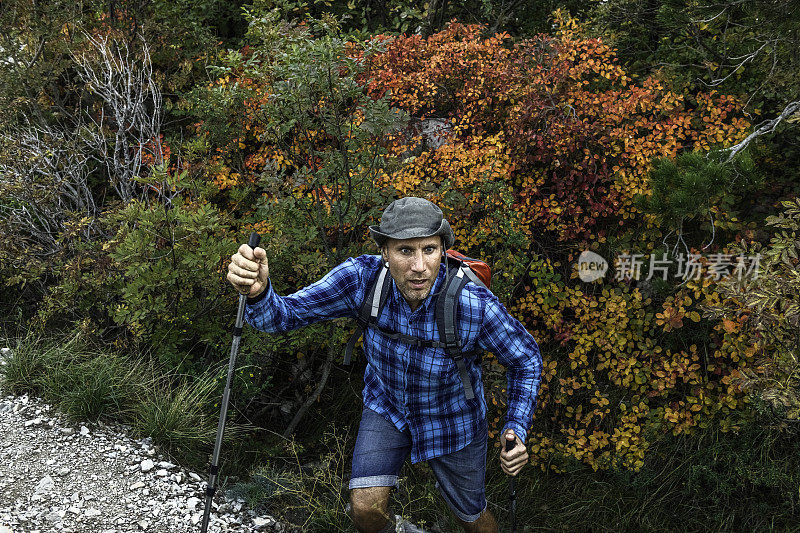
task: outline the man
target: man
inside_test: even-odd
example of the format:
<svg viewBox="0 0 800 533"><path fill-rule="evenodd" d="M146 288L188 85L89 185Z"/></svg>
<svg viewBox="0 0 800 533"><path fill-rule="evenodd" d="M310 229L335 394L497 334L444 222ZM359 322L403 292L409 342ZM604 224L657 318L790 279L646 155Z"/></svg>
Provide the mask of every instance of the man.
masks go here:
<svg viewBox="0 0 800 533"><path fill-rule="evenodd" d="M479 365L470 359L467 365L476 397L467 400L456 363L440 348L418 346L388 337L376 328L368 328L364 335L364 351L367 361L363 396L364 406L355 448L350 482L352 519L360 532L394 531L388 511L388 499L404 461L410 452L412 463L427 461L437 480L437 487L465 532L497 532L497 524L486 503L485 484L487 437L486 407ZM371 282L384 262L394 282L378 321L379 327L419 338L439 340L434 315L436 297L445 280L445 268L440 268L445 252L454 242L453 232L438 206L421 198L408 197L392 202L382 214L380 225L368 228L381 251L381 256L366 255L346 260L317 282L289 296L280 297L272 290L265 250L242 245L229 264L228 280L249 299L244 318L255 328L269 332L292 330L319 320L343 317L356 318ZM510 316L491 291L469 282L459 296L458 332L465 352L476 348L492 352L507 368L508 411L501 437L500 465L507 474L516 475L529 459L525 444L540 382L541 360L538 344L518 321ZM515 441L515 447L505 452L506 439Z"/></svg>

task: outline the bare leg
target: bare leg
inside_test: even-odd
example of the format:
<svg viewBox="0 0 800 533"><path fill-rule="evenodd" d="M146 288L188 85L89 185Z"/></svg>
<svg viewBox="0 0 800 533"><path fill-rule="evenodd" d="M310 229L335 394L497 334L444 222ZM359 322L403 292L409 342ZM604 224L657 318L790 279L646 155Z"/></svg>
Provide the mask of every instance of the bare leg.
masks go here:
<svg viewBox="0 0 800 533"><path fill-rule="evenodd" d="M456 520L459 522L466 533L498 533L498 526L495 519L492 514L487 508L479 517L478 519L472 522L464 522L456 516Z"/></svg>
<svg viewBox="0 0 800 533"><path fill-rule="evenodd" d="M389 523L390 517L388 511L388 503L391 487L379 487L357 488L352 489L350 494L352 510L351 511L354 524L357 530L361 533L377 533Z"/></svg>

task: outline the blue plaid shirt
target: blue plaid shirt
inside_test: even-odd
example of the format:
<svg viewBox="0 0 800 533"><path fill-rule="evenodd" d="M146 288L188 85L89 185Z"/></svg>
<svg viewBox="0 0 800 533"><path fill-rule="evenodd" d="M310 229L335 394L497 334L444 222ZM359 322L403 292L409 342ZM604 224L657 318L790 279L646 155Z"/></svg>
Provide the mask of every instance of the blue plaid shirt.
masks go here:
<svg viewBox="0 0 800 533"><path fill-rule="evenodd" d="M367 363L364 378L363 403L382 415L401 431L408 427L412 437L411 462L416 463L458 451L470 443L481 425L485 425L487 411L480 368L471 357L467 364L475 394L475 399L467 401L456 363L439 348L418 347L387 337L372 327L365 332L363 345ZM477 348L492 352L507 369L507 410L504 429L510 428L525 442L535 406L540 380L542 361L538 344L518 320L509 315L506 309L490 291L469 282L460 295L458 315L459 331L465 351ZM373 278L381 265L381 256L363 255L343 262L318 281L289 296L281 297L274 292L271 285L255 299L249 299L244 318L254 328L267 332L283 332L322 320L344 317L356 318ZM435 297L430 296L413 312L393 282L392 291L378 320L380 326L419 338L440 340L434 319ZM445 269L441 268L430 293L434 295L444 282Z"/></svg>

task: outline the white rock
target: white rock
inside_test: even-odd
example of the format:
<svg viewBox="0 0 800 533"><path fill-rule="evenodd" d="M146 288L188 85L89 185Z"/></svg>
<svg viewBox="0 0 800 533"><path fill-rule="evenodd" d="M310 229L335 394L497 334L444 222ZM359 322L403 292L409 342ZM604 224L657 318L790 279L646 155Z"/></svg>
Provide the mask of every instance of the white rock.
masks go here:
<svg viewBox="0 0 800 533"><path fill-rule="evenodd" d="M130 486L130 490L135 490L141 488L142 488L146 485L143 482L139 481Z"/></svg>
<svg viewBox="0 0 800 533"><path fill-rule="evenodd" d="M193 472L190 472L189 475L193 480L198 481L202 481L201 477L197 474Z"/></svg>
<svg viewBox="0 0 800 533"><path fill-rule="evenodd" d="M45 476L45 477L41 479L34 490L34 495L39 495L51 492L55 486L53 479L49 476Z"/></svg>
<svg viewBox="0 0 800 533"><path fill-rule="evenodd" d="M138 527L142 530L147 530L147 529L149 525L149 521L147 520L141 520L137 523L138 525Z"/></svg>
<svg viewBox="0 0 800 533"><path fill-rule="evenodd" d="M188 509L191 510L195 510L197 506L201 501L200 499L195 497L192 497L188 499L186 504Z"/></svg>
<svg viewBox="0 0 800 533"><path fill-rule="evenodd" d="M152 460L146 459L145 460L141 462L140 467L142 472L148 472L154 468L154 463Z"/></svg>
<svg viewBox="0 0 800 533"><path fill-rule="evenodd" d="M263 527L274 525L274 520L270 517L254 517L253 520L253 525L258 528Z"/></svg>
<svg viewBox="0 0 800 533"><path fill-rule="evenodd" d="M399 515L395 515L395 518L398 530L401 530L407 533L426 533L423 529L419 528L413 524L404 519Z"/></svg>
<svg viewBox="0 0 800 533"><path fill-rule="evenodd" d="M158 463L158 467L165 469L172 469L176 467L176 465L172 463L166 461L162 461Z"/></svg>
<svg viewBox="0 0 800 533"><path fill-rule="evenodd" d="M79 508L74 506L73 506L66 509L70 512L76 515L82 514Z"/></svg>
<svg viewBox="0 0 800 533"><path fill-rule="evenodd" d="M47 514L45 518L47 520L50 522L58 522L62 520L63 516L62 512L56 511L54 510Z"/></svg>
<svg viewBox="0 0 800 533"><path fill-rule="evenodd" d="M88 508L85 512L84 516L88 517L92 517L102 515L101 511L98 510L93 508Z"/></svg>
<svg viewBox="0 0 800 533"><path fill-rule="evenodd" d="M168 471L165 469L160 469L156 471L156 476L161 477L165 477L169 475Z"/></svg>

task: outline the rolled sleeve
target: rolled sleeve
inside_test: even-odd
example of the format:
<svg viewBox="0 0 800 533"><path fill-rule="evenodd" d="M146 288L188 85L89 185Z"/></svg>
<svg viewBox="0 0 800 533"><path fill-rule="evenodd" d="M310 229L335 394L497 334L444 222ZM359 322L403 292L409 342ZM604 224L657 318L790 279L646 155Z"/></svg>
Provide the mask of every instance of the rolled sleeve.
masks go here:
<svg viewBox="0 0 800 533"><path fill-rule="evenodd" d="M258 330L270 333L289 331L326 319L346 317L354 318L357 312L353 297L360 285L360 270L354 259L351 258L340 264L318 281L290 295L282 297L275 292L271 282L263 293L253 299L248 299L244 317L248 324Z"/></svg>
<svg viewBox="0 0 800 533"><path fill-rule="evenodd" d="M503 433L508 429L513 429L524 444L531 425L541 378L542 359L537 342L518 320L511 316L494 295L487 291L488 297L478 343L481 348L495 354L499 362L505 366L507 371L507 409Z"/></svg>

